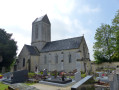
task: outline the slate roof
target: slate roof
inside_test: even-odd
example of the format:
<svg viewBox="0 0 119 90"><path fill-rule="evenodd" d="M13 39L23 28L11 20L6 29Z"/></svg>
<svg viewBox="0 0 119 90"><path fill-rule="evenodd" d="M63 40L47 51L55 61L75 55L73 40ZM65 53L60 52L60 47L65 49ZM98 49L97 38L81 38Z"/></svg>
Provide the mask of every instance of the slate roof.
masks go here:
<svg viewBox="0 0 119 90"><path fill-rule="evenodd" d="M79 47L81 43L82 38L83 36L79 37L78 37L67 39L55 41L46 43L46 44L40 52L44 52L57 51L63 50L74 49L79 48Z"/></svg>
<svg viewBox="0 0 119 90"><path fill-rule="evenodd" d="M25 46L29 52L31 56L32 55L39 55L39 52L36 47L28 45L25 45Z"/></svg>
<svg viewBox="0 0 119 90"><path fill-rule="evenodd" d="M42 21L46 23L50 24L50 22L47 16L47 14L46 14L38 18L36 18L33 22L33 23L37 22Z"/></svg>

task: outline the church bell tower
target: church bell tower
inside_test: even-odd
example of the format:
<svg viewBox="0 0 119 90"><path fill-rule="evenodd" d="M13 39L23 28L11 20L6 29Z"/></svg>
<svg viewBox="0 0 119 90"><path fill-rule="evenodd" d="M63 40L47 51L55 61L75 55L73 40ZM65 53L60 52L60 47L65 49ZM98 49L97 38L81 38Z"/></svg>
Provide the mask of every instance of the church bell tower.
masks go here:
<svg viewBox="0 0 119 90"><path fill-rule="evenodd" d="M51 42L51 25L49 20L47 16L48 15L45 15L39 18L36 18L32 24L32 39L31 44L32 46L36 46L38 48L39 52L44 46L47 42Z"/></svg>

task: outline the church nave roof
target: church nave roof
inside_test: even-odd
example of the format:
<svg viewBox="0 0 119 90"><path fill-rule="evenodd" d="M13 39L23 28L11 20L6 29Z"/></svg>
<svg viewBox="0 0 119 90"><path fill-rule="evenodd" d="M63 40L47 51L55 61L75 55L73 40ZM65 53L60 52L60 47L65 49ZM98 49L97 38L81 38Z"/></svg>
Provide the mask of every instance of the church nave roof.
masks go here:
<svg viewBox="0 0 119 90"><path fill-rule="evenodd" d="M63 50L74 49L79 48L81 41L83 36L79 37L78 37L67 39L55 41L50 42L46 43L46 44L40 52L44 52L55 51L59 51Z"/></svg>

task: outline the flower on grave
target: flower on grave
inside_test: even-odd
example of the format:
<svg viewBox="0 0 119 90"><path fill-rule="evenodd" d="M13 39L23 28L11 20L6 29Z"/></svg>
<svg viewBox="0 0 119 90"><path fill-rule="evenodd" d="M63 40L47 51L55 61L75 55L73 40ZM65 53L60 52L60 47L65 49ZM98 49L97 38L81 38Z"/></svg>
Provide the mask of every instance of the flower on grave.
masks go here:
<svg viewBox="0 0 119 90"><path fill-rule="evenodd" d="M0 80L3 76L4 75L0 75Z"/></svg>

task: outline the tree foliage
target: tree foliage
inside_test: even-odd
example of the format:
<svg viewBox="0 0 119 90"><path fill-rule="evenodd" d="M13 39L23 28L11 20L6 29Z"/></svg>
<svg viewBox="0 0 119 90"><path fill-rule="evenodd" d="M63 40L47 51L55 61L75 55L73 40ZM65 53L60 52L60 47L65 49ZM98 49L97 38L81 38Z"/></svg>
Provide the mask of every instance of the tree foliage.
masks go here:
<svg viewBox="0 0 119 90"><path fill-rule="evenodd" d="M114 44L112 38L113 40L113 30L110 25L104 24L103 24L96 30L95 39L96 41L94 45L94 56L97 61L100 60L99 62L108 61L110 61L111 57L111 56L113 53L113 48Z"/></svg>
<svg viewBox="0 0 119 90"><path fill-rule="evenodd" d="M115 36L116 40L114 41L116 41L115 46L115 52L112 57L112 60L115 61L119 61L119 10L118 10L115 16L115 17L112 22L113 29L115 30Z"/></svg>
<svg viewBox="0 0 119 90"><path fill-rule="evenodd" d="M117 11L117 12L114 19L113 18L112 25L103 24L98 28L97 28L95 36L96 43L95 41L94 45L94 57L97 63L108 62L119 61L119 11Z"/></svg>
<svg viewBox="0 0 119 90"><path fill-rule="evenodd" d="M0 68L4 66L5 67L9 68L10 66L13 62L15 58L16 54L17 46L15 41L13 41L15 40L11 38L12 34L7 33L4 29L0 29L0 57L1 55L3 59L1 63L0 61Z"/></svg>

